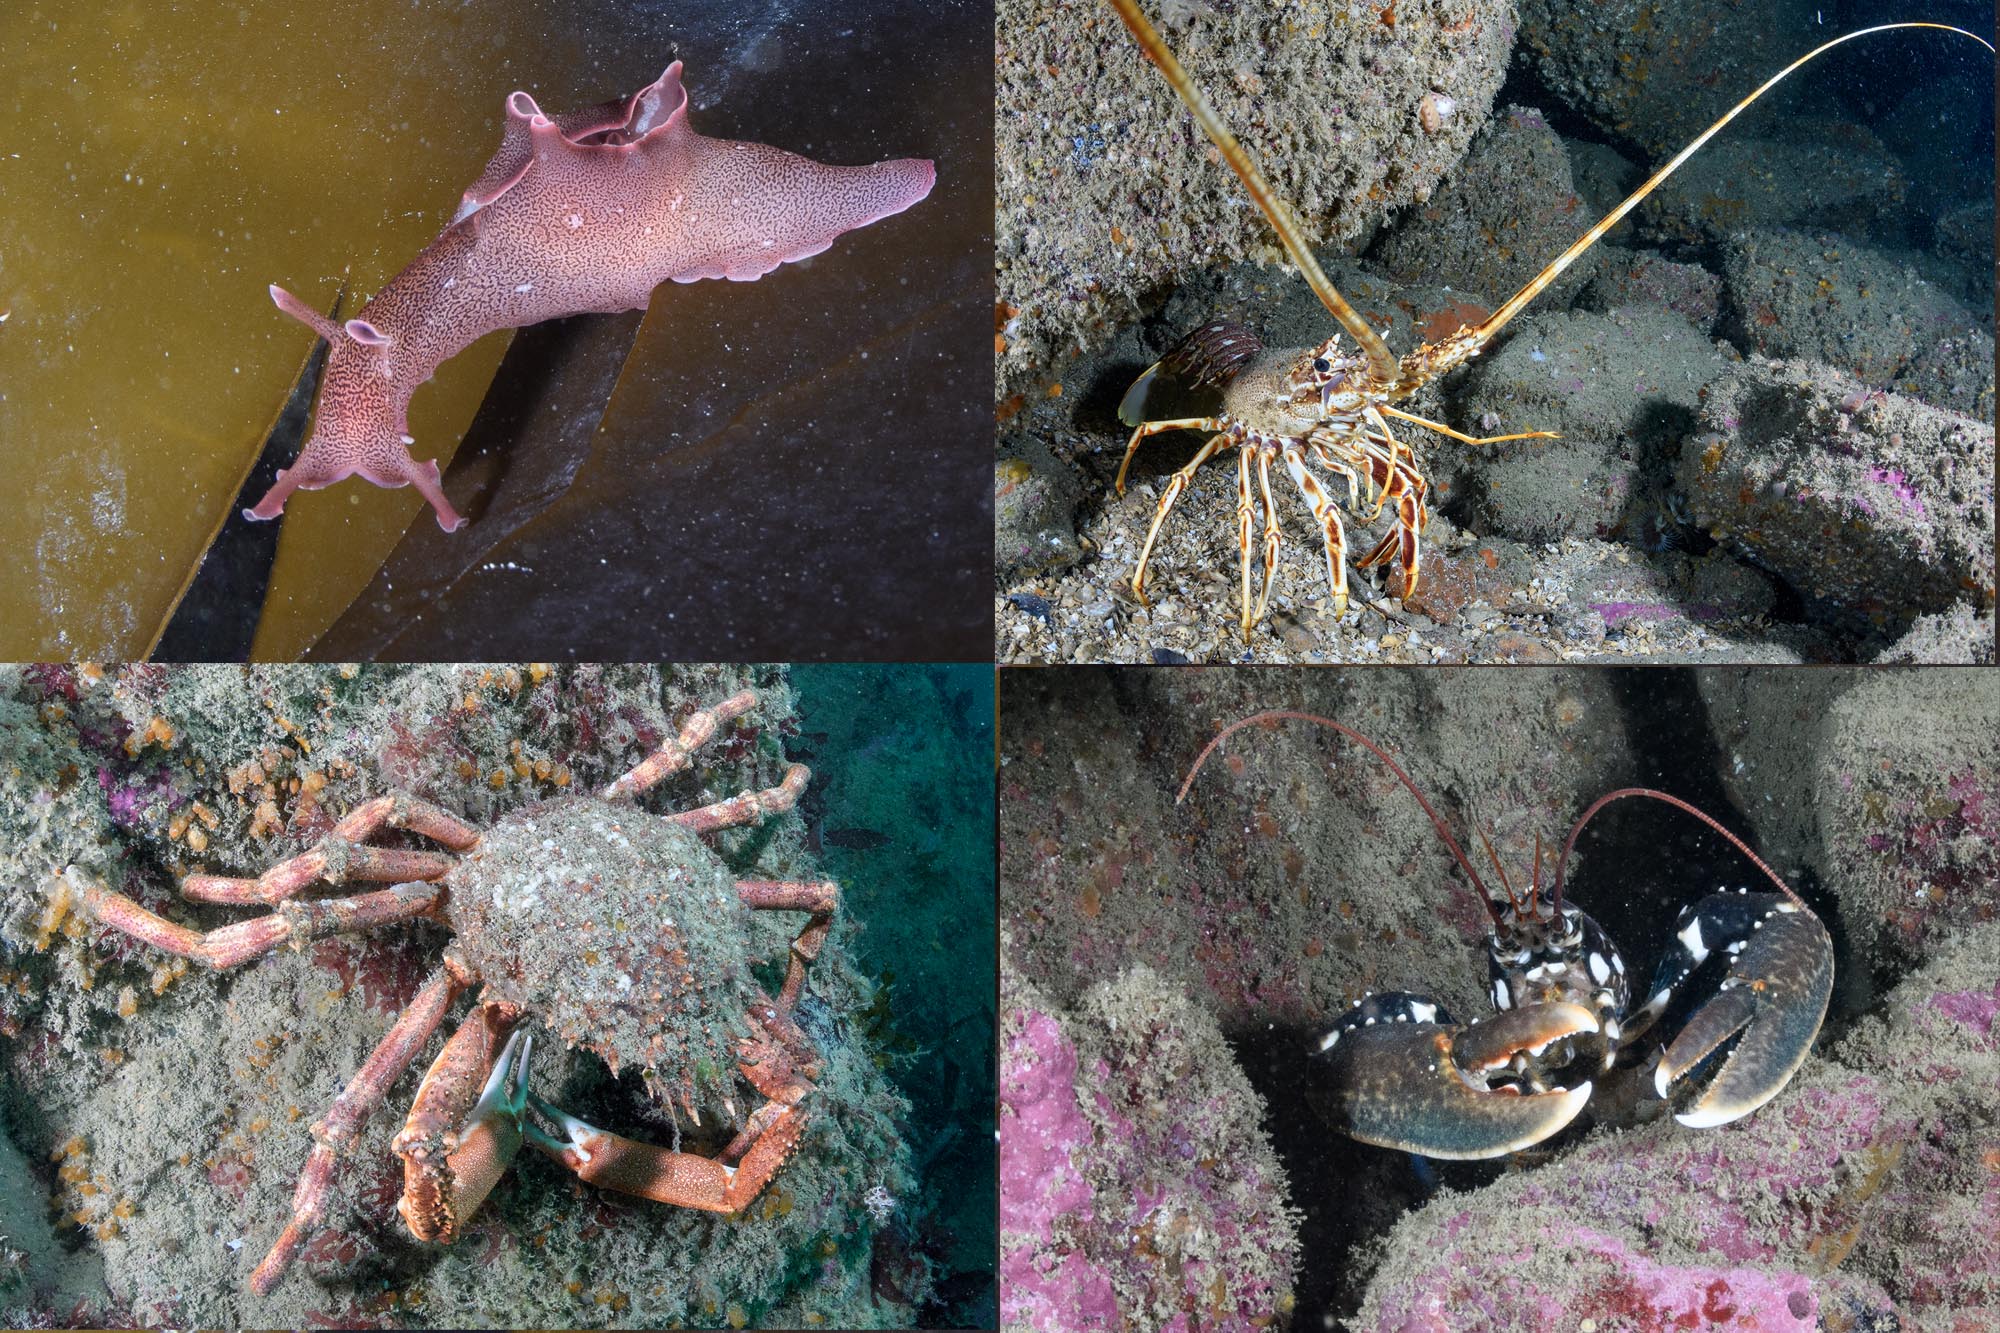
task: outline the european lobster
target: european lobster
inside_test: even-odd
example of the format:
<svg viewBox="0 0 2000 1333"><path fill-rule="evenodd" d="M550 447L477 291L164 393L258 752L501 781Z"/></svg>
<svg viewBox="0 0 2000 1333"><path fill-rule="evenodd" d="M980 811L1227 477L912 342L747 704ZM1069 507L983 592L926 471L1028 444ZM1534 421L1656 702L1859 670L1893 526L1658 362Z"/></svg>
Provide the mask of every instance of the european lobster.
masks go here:
<svg viewBox="0 0 2000 1333"><path fill-rule="evenodd" d="M1982 37L1944 23L1902 22L1859 29L1822 44L1779 71L1720 117L1480 323L1465 326L1398 359L1326 277L1286 208L1133 0L1109 1L1242 183L1310 287L1356 345L1349 351L1338 333L1312 348L1268 350L1248 327L1215 321L1187 336L1136 380L1120 404L1120 419L1133 428L1114 486L1122 497L1128 469L1142 439L1179 429L1214 432L1193 458L1168 478L1132 575L1131 592L1144 605L1147 564L1169 513L1203 462L1233 446L1238 460L1238 542L1241 559L1240 630L1246 644L1269 601L1282 539L1271 490L1271 463L1281 462L1308 506L1322 535L1335 615L1344 612L1348 598L1346 534L1332 492L1307 462L1346 482L1348 510L1373 523L1393 503L1393 526L1355 566L1364 570L1399 560L1402 599L1416 592L1428 485L1414 449L1391 433L1391 416L1471 446L1554 436L1543 430L1478 438L1395 407L1436 378L1474 359L1521 310L1727 124L1793 72L1832 48L1869 34L1930 27L1964 36L1994 50ZM1222 406L1211 415L1147 421L1143 409L1149 389L1163 368L1198 385L1222 389ZM1251 608L1254 463L1263 517L1261 593Z"/></svg>
<svg viewBox="0 0 2000 1333"><path fill-rule="evenodd" d="M1680 1106L1675 1119L1692 1128L1716 1127L1749 1114L1781 1092L1811 1050L1831 997L1835 958L1830 933L1802 898L1738 836L1686 800L1648 787L1617 788L1594 801L1574 824L1545 886L1539 840L1531 883L1518 894L1487 841L1506 898L1497 902L1438 812L1401 766L1375 741L1333 718L1297 711L1272 709L1225 727L1198 755L1176 799L1183 801L1210 754L1232 733L1255 724L1294 719L1329 728L1377 756L1415 798L1490 914L1486 945L1495 1016L1463 1024L1429 996L1403 991L1366 994L1335 1022L1316 1045L1335 1126L1359 1141L1439 1158L1476 1159L1516 1152L1552 1137L1577 1117L1592 1094L1593 1078L1562 1081L1569 1072L1602 1073L1634 1054L1669 1008L1677 988L1712 954L1729 960L1715 995L1697 1006L1657 1057L1653 1091ZM1718 890L1683 909L1643 1004L1628 1012L1631 988L1622 953L1597 922L1563 897L1563 869L1582 829L1608 804L1631 796L1661 801L1698 819L1732 844L1777 891Z"/></svg>

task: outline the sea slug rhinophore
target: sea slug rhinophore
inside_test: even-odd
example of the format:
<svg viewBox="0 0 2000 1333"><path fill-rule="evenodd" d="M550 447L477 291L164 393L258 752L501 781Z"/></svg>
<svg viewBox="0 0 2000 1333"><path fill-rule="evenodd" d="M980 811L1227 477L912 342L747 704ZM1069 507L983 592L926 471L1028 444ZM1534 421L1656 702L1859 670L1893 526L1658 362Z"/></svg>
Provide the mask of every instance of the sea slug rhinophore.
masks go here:
<svg viewBox="0 0 2000 1333"><path fill-rule="evenodd" d="M653 84L628 97L562 116L546 116L526 91L509 95L501 146L442 233L368 303L361 316L340 324L273 284L273 302L330 342L313 431L297 459L245 518L275 519L293 489L319 489L356 474L384 488L415 484L448 532L465 525L443 494L436 461L412 459L405 412L413 394L444 362L489 332L574 314L644 309L657 284L715 278L746 281L825 250L841 234L905 210L929 195L936 173L930 160L897 159L864 166L829 166L770 146L703 137L690 127L678 60Z"/></svg>

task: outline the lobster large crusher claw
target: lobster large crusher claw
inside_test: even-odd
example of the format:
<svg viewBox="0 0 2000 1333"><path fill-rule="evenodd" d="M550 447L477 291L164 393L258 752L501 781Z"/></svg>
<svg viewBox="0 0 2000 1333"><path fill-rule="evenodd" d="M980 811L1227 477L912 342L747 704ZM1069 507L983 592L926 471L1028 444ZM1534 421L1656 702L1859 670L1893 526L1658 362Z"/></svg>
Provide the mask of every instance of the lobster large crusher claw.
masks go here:
<svg viewBox="0 0 2000 1333"><path fill-rule="evenodd" d="M1731 965L1716 994L1697 1008L1662 1054L1655 1073L1655 1091L1688 1105L1674 1117L1688 1127L1705 1128L1725 1124L1751 1113L1782 1090L1809 1053L1829 1004L1834 970L1834 947L1825 926L1808 910L1775 894L1715 895L1683 914L1684 921L1714 921L1717 906L1734 907L1746 926L1726 945ZM1692 937L1696 945L1706 944L1698 925ZM1655 1004L1663 988L1656 982Z"/></svg>
<svg viewBox="0 0 2000 1333"><path fill-rule="evenodd" d="M1552 1136L1577 1116L1593 1091L1591 1082L1541 1092L1491 1080L1512 1077L1520 1067L1517 1057L1537 1058L1557 1043L1602 1032L1598 1016L1578 1004L1556 1003L1530 1006L1467 1025L1455 1024L1440 1006L1412 995L1375 996L1349 1012L1321 1044L1318 1056L1331 1079L1331 1109L1339 1129L1360 1141L1441 1159L1481 1159L1521 1150Z"/></svg>

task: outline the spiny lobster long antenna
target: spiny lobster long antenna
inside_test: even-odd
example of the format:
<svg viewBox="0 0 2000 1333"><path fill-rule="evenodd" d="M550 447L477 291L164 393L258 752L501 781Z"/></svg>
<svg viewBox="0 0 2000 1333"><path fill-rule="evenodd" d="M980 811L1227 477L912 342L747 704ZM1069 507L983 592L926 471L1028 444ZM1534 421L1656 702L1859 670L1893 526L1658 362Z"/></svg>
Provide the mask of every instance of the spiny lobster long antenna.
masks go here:
<svg viewBox="0 0 2000 1333"><path fill-rule="evenodd" d="M1401 766L1375 742L1347 725L1322 716L1291 710L1268 710L1240 720L1224 729L1205 746L1190 769L1176 797L1176 805L1182 804L1205 761L1227 737L1239 730L1257 723L1281 720L1303 720L1332 729L1368 750L1383 762L1413 796L1431 820L1435 829L1473 885L1497 925L1500 919L1489 892L1441 817Z"/></svg>
<svg viewBox="0 0 2000 1333"><path fill-rule="evenodd" d="M1695 817L1723 837L1763 873L1787 897L1803 909L1810 911L1809 906L1779 875L1740 838L1709 815L1681 798L1654 789L1633 787L1615 790L1601 797L1585 810L1571 831L1556 865L1554 876L1556 899L1559 905L1566 861L1582 829L1599 810L1617 799L1634 796L1645 797L1666 803Z"/></svg>
<svg viewBox="0 0 2000 1333"><path fill-rule="evenodd" d="M1217 116L1152 24L1140 11L1135 0L1110 0L1146 55L1156 65L1263 212L1305 280L1336 320L1355 338L1377 379L1386 383L1397 377L1398 363L1378 333L1370 327L1332 285L1312 255L1284 203L1276 195L1236 138Z"/></svg>
<svg viewBox="0 0 2000 1333"><path fill-rule="evenodd" d="M1968 37L1993 51L1993 46L1977 35L1950 25L1925 22L1900 22L1861 29L1833 39L1791 63L1743 99L1666 163L1632 194L1586 232L1473 331L1472 347L1482 346L1564 270L1651 193L1721 129L1787 76L1827 51L1846 42L1875 33L1901 29L1936 29Z"/></svg>

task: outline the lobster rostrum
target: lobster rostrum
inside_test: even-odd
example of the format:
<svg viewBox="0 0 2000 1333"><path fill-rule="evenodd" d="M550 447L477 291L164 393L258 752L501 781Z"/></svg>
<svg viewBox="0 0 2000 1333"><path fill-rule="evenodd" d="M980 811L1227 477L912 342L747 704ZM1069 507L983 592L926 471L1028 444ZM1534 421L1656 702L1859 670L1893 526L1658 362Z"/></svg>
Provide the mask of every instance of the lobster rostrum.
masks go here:
<svg viewBox="0 0 2000 1333"><path fill-rule="evenodd" d="M1370 738L1336 720L1303 712L1273 709L1229 725L1201 752L1180 791L1182 801L1209 755L1233 732L1254 725L1295 719L1331 729L1378 757L1418 802L1490 913L1486 945L1494 1016L1462 1023L1431 997L1403 991L1370 994L1355 1003L1319 1041L1315 1056L1323 1065L1336 1127L1363 1142L1439 1158L1484 1159L1527 1148L1559 1132L1580 1113L1592 1093L1592 1075L1635 1061L1683 982L1713 954L1727 959L1716 994L1699 1004L1659 1054L1652 1085L1682 1124L1696 1128L1720 1126L1750 1113L1781 1092L1810 1051L1830 999L1834 968L1832 938L1804 901L1734 833L1683 799L1649 788L1620 788L1591 803L1574 825L1545 885L1539 840L1533 878L1518 894L1487 842L1505 897L1497 901L1430 802L1398 763ZM1625 961L1606 931L1562 895L1563 868L1580 832L1604 806L1631 796L1661 801L1700 820L1744 855L1777 890L1723 889L1684 908L1643 1002L1634 1010Z"/></svg>
<svg viewBox="0 0 2000 1333"><path fill-rule="evenodd" d="M1477 438L1395 407L1431 381L1475 358L1522 309L1734 118L1790 74L1836 46L1871 34L1901 29L1935 28L1993 46L1973 33L1936 22L1899 22L1860 29L1828 41L1786 66L1726 112L1488 316L1398 357L1326 277L1282 201L1133 0L1109 2L1244 186L1315 295L1353 341L1350 348L1337 333L1312 348L1267 350L1252 329L1215 321L1191 333L1137 379L1120 403L1120 420L1133 428L1114 486L1122 497L1127 471L1142 439L1177 430L1212 432L1204 446L1167 480L1132 575L1131 592L1144 605L1146 568L1168 515L1201 466L1220 451L1235 448L1238 462L1237 536L1241 561L1240 630L1245 643L1268 605L1282 539L1270 482L1273 462L1279 463L1303 498L1322 537L1335 616L1344 612L1348 601L1347 538L1327 477L1346 484L1348 510L1370 524L1392 509L1390 530L1354 565L1364 570L1396 560L1401 566L1400 596L1407 600L1417 589L1428 485L1414 448L1391 432L1390 417L1472 446L1556 436L1544 430ZM1222 405L1210 415L1146 421L1145 399L1163 368L1192 385L1222 390ZM1253 514L1262 509L1262 591L1251 606ZM1250 489L1253 466L1259 483L1256 503Z"/></svg>

